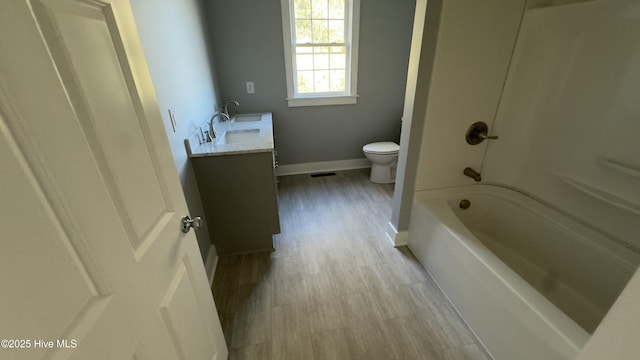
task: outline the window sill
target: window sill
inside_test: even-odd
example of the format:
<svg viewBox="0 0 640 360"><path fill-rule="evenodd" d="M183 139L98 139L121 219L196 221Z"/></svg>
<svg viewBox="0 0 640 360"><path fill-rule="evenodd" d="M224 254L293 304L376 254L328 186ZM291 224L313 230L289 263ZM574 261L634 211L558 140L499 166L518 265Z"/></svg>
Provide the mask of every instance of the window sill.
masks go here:
<svg viewBox="0 0 640 360"><path fill-rule="evenodd" d="M289 108L290 107L320 106L341 105L356 104L357 102L358 95L347 95L345 96L338 96L316 97L309 97L287 98Z"/></svg>

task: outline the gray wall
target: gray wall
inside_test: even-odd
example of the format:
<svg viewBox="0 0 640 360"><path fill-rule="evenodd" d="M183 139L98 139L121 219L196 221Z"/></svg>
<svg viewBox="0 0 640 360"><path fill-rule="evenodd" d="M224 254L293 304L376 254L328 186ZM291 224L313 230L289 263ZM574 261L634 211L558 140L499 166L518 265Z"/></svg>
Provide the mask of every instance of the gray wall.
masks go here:
<svg viewBox="0 0 640 360"><path fill-rule="evenodd" d="M204 216L203 209L193 170L188 160L183 141L202 122L208 120L216 107L217 92L215 86L215 76L211 69L201 6L199 0L131 0L131 4L163 118L164 124L191 216ZM205 218L205 228L196 234L203 259L207 257L211 244ZM177 123L176 132L173 132L167 109L173 109Z"/></svg>
<svg viewBox="0 0 640 360"><path fill-rule="evenodd" d="M205 0L205 4L222 98L238 100L241 104L240 112L273 111L279 164L293 164L363 158L361 147L368 142L387 140L399 141L409 53L415 4L415 0L365 0L361 2L358 78L358 93L360 97L356 105L288 108L286 100L286 88L280 0ZM255 81L256 94L247 94L245 86L246 81Z"/></svg>

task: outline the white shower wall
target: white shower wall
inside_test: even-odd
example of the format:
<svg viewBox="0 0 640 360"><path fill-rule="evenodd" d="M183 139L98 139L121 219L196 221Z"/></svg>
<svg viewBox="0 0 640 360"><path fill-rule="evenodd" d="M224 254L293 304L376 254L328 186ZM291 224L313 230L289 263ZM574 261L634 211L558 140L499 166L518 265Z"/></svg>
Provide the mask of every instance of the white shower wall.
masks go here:
<svg viewBox="0 0 640 360"><path fill-rule="evenodd" d="M525 12L503 94L493 128L500 139L489 144L482 168L484 181L508 185L529 193L550 203L615 238L626 246L640 252L640 43L640 2L628 0L594 1L532 9Z"/></svg>
<svg viewBox="0 0 640 360"><path fill-rule="evenodd" d="M466 129L475 122L483 121L489 124L493 121L500 98L525 4L525 0L458 0L443 2L432 75L426 109L415 187L417 191L430 189L473 184L473 180L463 175L463 169L468 166L480 170L487 143L475 146L468 145L465 140Z"/></svg>

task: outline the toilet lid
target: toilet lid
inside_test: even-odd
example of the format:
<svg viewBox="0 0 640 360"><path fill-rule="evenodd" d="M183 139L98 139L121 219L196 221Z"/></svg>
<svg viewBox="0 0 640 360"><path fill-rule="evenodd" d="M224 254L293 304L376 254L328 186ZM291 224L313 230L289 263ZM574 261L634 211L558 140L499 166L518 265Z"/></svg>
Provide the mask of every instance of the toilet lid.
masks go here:
<svg viewBox="0 0 640 360"><path fill-rule="evenodd" d="M368 153L377 154L387 154L398 153L400 148L399 145L393 142L376 142L374 143L367 144L363 146L363 151Z"/></svg>

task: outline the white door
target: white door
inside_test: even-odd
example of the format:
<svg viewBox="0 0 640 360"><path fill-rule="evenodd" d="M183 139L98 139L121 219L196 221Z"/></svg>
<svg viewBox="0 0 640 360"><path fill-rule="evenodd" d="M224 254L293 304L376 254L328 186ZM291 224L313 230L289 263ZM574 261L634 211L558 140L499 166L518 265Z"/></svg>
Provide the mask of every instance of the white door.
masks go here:
<svg viewBox="0 0 640 360"><path fill-rule="evenodd" d="M180 219L187 212L128 0L1 0L0 5L0 339L7 339L0 348L0 359L227 359L227 351L193 231L187 234L180 232Z"/></svg>

